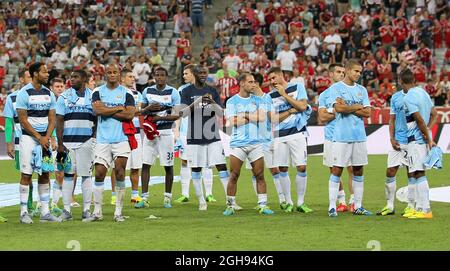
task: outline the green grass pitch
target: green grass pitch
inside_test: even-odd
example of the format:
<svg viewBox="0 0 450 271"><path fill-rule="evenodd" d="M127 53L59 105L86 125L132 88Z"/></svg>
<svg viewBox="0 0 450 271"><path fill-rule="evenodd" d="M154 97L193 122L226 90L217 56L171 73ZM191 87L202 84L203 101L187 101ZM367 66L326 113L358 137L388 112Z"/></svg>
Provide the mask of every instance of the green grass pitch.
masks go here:
<svg viewBox="0 0 450 271"><path fill-rule="evenodd" d="M396 215L387 217L361 217L345 213L334 219L327 217L328 197L328 170L322 166L321 156L309 156L306 203L316 211L310 214L286 214L279 209L273 181L266 170L270 205L275 212L273 216L261 216L252 208L256 206L256 197L253 191L249 171L243 170L238 184L237 201L245 209L228 218L222 215L225 205L224 191L216 175L214 181L214 194L218 202L209 204L207 212L199 212L192 184L190 202L182 204L175 203L172 209L163 209L163 185L150 186L150 209L134 209L128 202L131 193L128 189L126 197L127 201L123 213L131 217L124 223L119 224L112 221L114 207L108 204L104 205L104 222L85 224L80 221L81 208L73 208L75 221L58 224L40 224L36 218L34 225L22 225L18 223L19 206L1 208L0 212L10 220L6 223L0 223L0 250L70 250L66 247L69 240L78 240L81 250L253 250L370 250L367 243L372 240L379 241L381 250L450 250L450 240L447 235L450 230L450 204L432 202L434 218L430 220L416 220L400 218L400 213L406 205L396 201ZM374 212L385 205L384 187L386 160L386 155L371 155L365 171L364 207ZM450 155L444 157L444 169L427 171L431 188L450 185L449 179ZM0 183L17 182L20 176L14 169L12 161L0 161ZM405 170L402 169L397 177L397 187L403 187L407 184ZM180 183L174 183L173 194L175 198L180 194ZM293 178L296 172L290 170L294 203L296 198ZM152 175L163 175L163 170L155 166L152 170ZM110 191L105 191L104 203L109 203ZM162 218L157 220L146 219L150 214ZM179 173L179 160L177 160L174 172Z"/></svg>

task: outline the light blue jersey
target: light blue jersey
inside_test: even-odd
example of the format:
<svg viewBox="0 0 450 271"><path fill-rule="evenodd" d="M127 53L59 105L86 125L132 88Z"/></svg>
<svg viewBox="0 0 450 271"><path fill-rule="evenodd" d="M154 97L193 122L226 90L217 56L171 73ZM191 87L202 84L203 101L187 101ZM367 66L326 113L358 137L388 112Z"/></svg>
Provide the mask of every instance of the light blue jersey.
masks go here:
<svg viewBox="0 0 450 271"><path fill-rule="evenodd" d="M30 82L20 90L17 95L16 104L16 109L22 109L27 110L28 120L34 130L42 135L46 134L48 126L48 116L50 110L55 110L55 105L56 103L54 94L50 90L43 85L40 90L35 90L32 84ZM30 135L26 130L22 130L24 135Z"/></svg>
<svg viewBox="0 0 450 271"><path fill-rule="evenodd" d="M336 122L333 135L333 141L338 142L362 142L366 141L366 135L363 118L352 114L348 114L336 113ZM334 105L335 101L338 97L344 100L347 105L361 104L365 107L371 107L366 88L356 83L352 86L347 85L342 80L330 86L328 90L330 91L330 102Z"/></svg>
<svg viewBox="0 0 450 271"><path fill-rule="evenodd" d="M231 134L230 145L231 148L236 148L249 146L262 143L258 135L258 127L257 123L253 122L248 123L237 127L233 125ZM251 95L247 98L243 98L238 93L230 98L227 102L226 107L226 118L229 119L244 113L255 113L259 108L261 98Z"/></svg>
<svg viewBox="0 0 450 271"><path fill-rule="evenodd" d="M188 117L186 116L187 117L183 117L180 122L179 132L180 136L186 137L187 133L188 125ZM182 93L183 89L191 85L192 84L188 83L178 88L178 91L181 97L181 91Z"/></svg>
<svg viewBox="0 0 450 271"><path fill-rule="evenodd" d="M20 138L22 134L22 131L18 116L16 109L16 102L18 91L15 91L7 96L7 98L4 109L3 114L5 118L9 118L13 119L14 123L14 142L15 150L19 150L19 146Z"/></svg>
<svg viewBox="0 0 450 271"><path fill-rule="evenodd" d="M105 84L95 89L98 90L94 92L92 98L92 102L101 101L106 107L127 106L135 106L135 102L133 96L129 93L127 89L121 85L114 89L109 89L106 84ZM122 122L112 117L98 116L97 129L97 143L104 144L111 144L123 142L128 140L127 136L123 133Z"/></svg>
<svg viewBox="0 0 450 271"><path fill-rule="evenodd" d="M268 115L266 116L266 120L267 121L258 123L258 138L264 145L264 149L267 150L269 149L273 139L272 130L272 124L270 120ZM274 112L271 96L270 98L269 94L265 94L261 97L255 96L257 99L259 103L259 108L262 109L267 112Z"/></svg>
<svg viewBox="0 0 450 271"><path fill-rule="evenodd" d="M408 137L408 141L417 141L417 143L422 144L426 143L424 140L422 133L412 115L413 113L418 112L423 119L426 125L429 123L432 107L433 109L433 104L429 95L423 88L419 87L410 88L404 99L404 108L406 116L406 120L408 129L407 135Z"/></svg>
<svg viewBox="0 0 450 271"><path fill-rule="evenodd" d="M79 96L75 89L70 88L58 97L56 105L56 114L64 117L63 144L69 149L75 149L80 147L85 142L93 137L93 130L95 119L96 118L92 108L92 92L90 89L86 88L83 96Z"/></svg>
<svg viewBox="0 0 450 271"><path fill-rule="evenodd" d="M328 109L333 107L333 102L335 102L330 99L331 93L331 92L330 88L328 88L319 95L319 100L318 98L319 104L319 109L322 108ZM334 130L336 123L336 119L334 119L326 123L325 128L325 139L329 141L333 141L333 136Z"/></svg>
<svg viewBox="0 0 450 271"><path fill-rule="evenodd" d="M395 139L399 144L408 144L407 135L408 130L407 126L405 113L404 108L404 98L406 94L401 90L392 95L391 100L390 115L395 115L395 129L394 133Z"/></svg>
<svg viewBox="0 0 450 271"><path fill-rule="evenodd" d="M136 108L137 108L140 102L141 100L142 102L142 94L139 92L135 90L129 89L129 93L133 96L135 103ZM136 129L136 134L140 135L140 121L139 116L135 116L133 119L133 123Z"/></svg>
<svg viewBox="0 0 450 271"><path fill-rule="evenodd" d="M281 122L276 125L274 129L274 138L281 138L290 136L294 136L301 133L306 132L306 124L311 112L311 108L310 107L304 112L299 113L291 115L287 118ZM271 98L274 112L278 114L285 112L292 108L292 105L274 89L268 94ZM285 91L290 96L297 100L308 99L307 94L305 88L302 84L294 83L289 83Z"/></svg>

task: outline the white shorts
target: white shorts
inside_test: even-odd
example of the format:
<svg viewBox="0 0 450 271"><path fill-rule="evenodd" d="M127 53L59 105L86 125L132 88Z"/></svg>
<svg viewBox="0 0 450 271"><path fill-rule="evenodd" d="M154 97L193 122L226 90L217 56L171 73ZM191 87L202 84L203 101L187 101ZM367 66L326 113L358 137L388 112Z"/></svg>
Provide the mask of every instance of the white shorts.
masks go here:
<svg viewBox="0 0 450 271"><path fill-rule="evenodd" d="M109 144L105 144L97 143L95 147L94 153L95 155L94 164L101 164L108 168L112 168L115 161L117 157L124 157L129 158L131 151L128 140L120 143Z"/></svg>
<svg viewBox="0 0 450 271"><path fill-rule="evenodd" d="M363 166L368 164L368 160L366 142L349 142L351 143L343 142L333 142L332 146L333 160L332 165L339 167L348 167L349 165L356 166Z"/></svg>
<svg viewBox="0 0 450 271"><path fill-rule="evenodd" d="M258 143L258 145L244 147L232 148L230 154L242 161L246 161L248 157L248 161L251 163L263 157L264 156L263 151L262 145Z"/></svg>
<svg viewBox="0 0 450 271"><path fill-rule="evenodd" d="M419 144L416 142L410 142L407 146L407 156L409 168L409 173L415 172L418 171L424 171L427 169L426 168L423 163L425 161L428 154L428 148L427 144Z"/></svg>
<svg viewBox="0 0 450 271"><path fill-rule="evenodd" d="M324 143L323 154L323 165L329 167L329 168L333 166L332 163L333 160L332 155L332 141L328 140L325 139Z"/></svg>
<svg viewBox="0 0 450 271"><path fill-rule="evenodd" d="M272 144L271 149L267 150L263 147L264 163L265 167L269 169L274 168L276 168L275 167L273 163L274 156L273 158L274 153L273 146ZM250 163L247 158L246 163L246 169L252 169L252 167Z"/></svg>
<svg viewBox="0 0 450 271"><path fill-rule="evenodd" d="M25 174L32 175L33 171L32 164L31 166L32 160L32 156L33 150L39 143L37 140L30 136L26 135L22 135L20 139L19 147L20 161L20 171Z"/></svg>
<svg viewBox="0 0 450 271"><path fill-rule="evenodd" d="M92 138L82 144L79 148L75 149L69 149L69 156L71 160L72 166L68 174L76 174L81 177L91 176L93 167L94 159L95 140Z"/></svg>
<svg viewBox="0 0 450 271"><path fill-rule="evenodd" d="M138 147L130 152L132 153L127 161L126 169L128 170L131 169L141 169L142 167L143 152L142 149L143 149L142 144L142 139L140 134L136 134L135 136L137 143Z"/></svg>
<svg viewBox="0 0 450 271"><path fill-rule="evenodd" d="M145 135L143 143L143 164L151 165L155 165L156 158L159 158L161 166L173 166L174 162L174 136L172 132L168 134L162 134L158 137L150 141Z"/></svg>
<svg viewBox="0 0 450 271"><path fill-rule="evenodd" d="M221 141L217 141L212 143L204 145L193 145L187 144L187 155L188 167L193 168L200 168L212 167L217 165L226 164L225 153Z"/></svg>
<svg viewBox="0 0 450 271"><path fill-rule="evenodd" d="M293 166L307 165L307 147L306 138L302 133L300 137L286 142L279 142L275 141L274 145L273 160L273 165L276 167L289 167L289 160L291 160L292 167Z"/></svg>
<svg viewBox="0 0 450 271"><path fill-rule="evenodd" d="M387 166L389 168L397 167L398 166L402 167L403 166L408 166L407 151L407 145L400 144L400 149L399 151L392 149L388 151L388 155Z"/></svg>
<svg viewBox="0 0 450 271"><path fill-rule="evenodd" d="M179 150L179 156L181 160L187 160L187 141L186 136L180 136L181 146Z"/></svg>

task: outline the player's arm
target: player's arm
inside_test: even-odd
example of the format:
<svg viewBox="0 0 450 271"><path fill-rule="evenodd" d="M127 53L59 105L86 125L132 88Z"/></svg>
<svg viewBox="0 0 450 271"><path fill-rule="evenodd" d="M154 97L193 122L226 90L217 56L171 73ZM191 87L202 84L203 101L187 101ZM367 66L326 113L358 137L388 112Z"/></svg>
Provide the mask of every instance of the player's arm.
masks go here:
<svg viewBox="0 0 450 271"><path fill-rule="evenodd" d="M231 116L229 119L228 117L227 125L225 126L231 127L229 126L238 127L249 123L249 119L245 117L245 116L241 114L242 115L235 116Z"/></svg>
<svg viewBox="0 0 450 271"><path fill-rule="evenodd" d="M328 109L324 108L319 108L318 113L319 121L323 123L327 123L335 119L335 114L328 111ZM332 112L335 110L332 108L330 108Z"/></svg>
<svg viewBox="0 0 450 271"><path fill-rule="evenodd" d="M303 87L304 96L299 99L292 98L292 97L287 94L285 89L283 86L279 85L277 87L277 91L281 96L285 98L288 103L299 112L301 112L305 111L308 107L308 103L306 97L306 92ZM301 92L302 92L301 88L296 90L300 93Z"/></svg>
<svg viewBox="0 0 450 271"><path fill-rule="evenodd" d="M396 116L395 114L391 114L390 116L389 123L389 129L390 141L393 148L394 149L398 151L399 149L400 151L400 146L398 142L396 141L395 136L395 121Z"/></svg>
<svg viewBox="0 0 450 271"><path fill-rule="evenodd" d="M112 115L112 117L120 121L129 121L133 119L135 115L135 101L133 97L130 93L126 93L125 103L124 106L125 110L118 112Z"/></svg>
<svg viewBox="0 0 450 271"><path fill-rule="evenodd" d="M64 152L63 138L64 124L64 117L65 116L57 114L59 115L56 115L56 133L58 144L57 152L60 153Z"/></svg>
<svg viewBox="0 0 450 271"><path fill-rule="evenodd" d="M334 108L337 113L350 114L355 112L359 110L364 108L363 106L359 104L347 105L341 98L337 98L335 103L333 104Z"/></svg>
<svg viewBox="0 0 450 271"><path fill-rule="evenodd" d="M370 117L371 113L371 107L365 107L362 109L360 109L354 112L353 114L359 117L368 118Z"/></svg>
<svg viewBox="0 0 450 271"><path fill-rule="evenodd" d="M6 117L5 120L5 140L7 147L7 155L13 159L15 158L14 144L13 139L14 141L14 126L13 119L8 117Z"/></svg>
<svg viewBox="0 0 450 271"><path fill-rule="evenodd" d="M246 119L247 118L249 122L256 122L254 123L262 122L266 121L267 111L263 110L264 109L260 109L253 113L246 112L245 115Z"/></svg>
<svg viewBox="0 0 450 271"><path fill-rule="evenodd" d="M417 124L417 126L421 132L425 140L429 146L431 148L436 145L433 141L431 136L428 131L428 128L425 122L421 116L419 112L416 112L412 113L412 117L413 117Z"/></svg>
<svg viewBox="0 0 450 271"><path fill-rule="evenodd" d="M288 110L281 113L269 112L269 120L273 123L279 123L283 121L289 117L290 115L298 113L298 111L294 108L292 108Z"/></svg>
<svg viewBox="0 0 450 271"><path fill-rule="evenodd" d="M122 106L110 107L105 106L101 100L100 101L99 91L95 91L93 95L92 100L92 106L94 113L98 116L110 117L115 114L119 112L123 111L126 109Z"/></svg>
<svg viewBox="0 0 450 271"><path fill-rule="evenodd" d="M49 142L49 136L42 136L34 129L30 123L29 124L27 110L25 109L21 109L17 108L18 118L19 116L19 121L23 130L33 137L38 140L41 145L47 149L48 149L50 143Z"/></svg>
<svg viewBox="0 0 450 271"><path fill-rule="evenodd" d="M427 129L431 129L437 122L437 118L438 114L435 108L436 107L432 107L430 117L430 119L427 127L429 128Z"/></svg>

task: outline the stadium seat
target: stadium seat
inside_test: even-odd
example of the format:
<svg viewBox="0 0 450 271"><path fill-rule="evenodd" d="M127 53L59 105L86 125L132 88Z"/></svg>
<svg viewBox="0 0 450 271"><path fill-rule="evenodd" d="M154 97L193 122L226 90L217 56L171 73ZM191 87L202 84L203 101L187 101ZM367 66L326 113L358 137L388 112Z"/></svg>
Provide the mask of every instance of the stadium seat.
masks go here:
<svg viewBox="0 0 450 271"><path fill-rule="evenodd" d="M158 52L161 56L165 54L166 48L165 46L158 46L157 48Z"/></svg>
<svg viewBox="0 0 450 271"><path fill-rule="evenodd" d="M158 47L162 46L167 47L169 46L170 40L167 38L161 38L157 40L157 43Z"/></svg>
<svg viewBox="0 0 450 271"><path fill-rule="evenodd" d="M174 22L172 21L167 21L165 24L165 29L169 29L173 30L175 25L174 26Z"/></svg>
<svg viewBox="0 0 450 271"><path fill-rule="evenodd" d="M126 55L132 55L134 52L136 47L134 46L130 46L132 47L127 47L126 50Z"/></svg>
<svg viewBox="0 0 450 271"><path fill-rule="evenodd" d="M163 22L156 22L155 24L155 28L158 30L163 30L165 25L165 23Z"/></svg>
<svg viewBox="0 0 450 271"><path fill-rule="evenodd" d="M172 54L176 55L177 51L177 47L172 44L173 45L167 48L168 54Z"/></svg>
<svg viewBox="0 0 450 271"><path fill-rule="evenodd" d="M248 53L252 51L254 47L254 45L252 44L245 44L244 46L243 44L243 49Z"/></svg>
<svg viewBox="0 0 450 271"><path fill-rule="evenodd" d="M149 46L151 44L156 44L156 39L154 38L145 38L144 41L143 45L145 46Z"/></svg>
<svg viewBox="0 0 450 271"><path fill-rule="evenodd" d="M169 39L173 37L173 30L169 29L164 30L162 32L162 36L163 38L167 38Z"/></svg>

